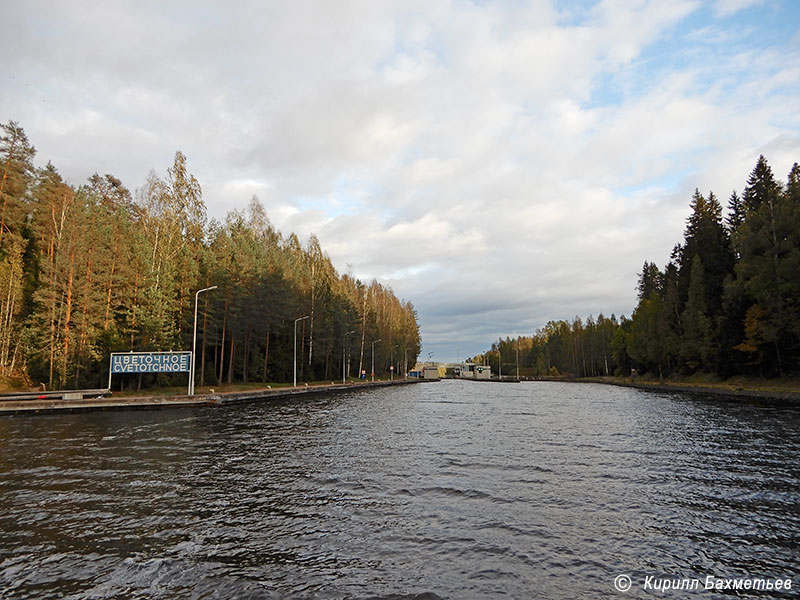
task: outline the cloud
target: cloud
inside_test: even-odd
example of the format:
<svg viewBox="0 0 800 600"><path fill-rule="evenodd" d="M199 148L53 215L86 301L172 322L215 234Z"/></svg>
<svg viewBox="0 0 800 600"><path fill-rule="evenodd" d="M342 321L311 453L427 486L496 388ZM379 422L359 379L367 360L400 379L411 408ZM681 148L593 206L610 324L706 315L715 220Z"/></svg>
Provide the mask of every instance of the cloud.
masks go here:
<svg viewBox="0 0 800 600"><path fill-rule="evenodd" d="M730 17L741 11L764 3L764 0L716 0L713 5L714 14L718 17Z"/></svg>
<svg viewBox="0 0 800 600"><path fill-rule="evenodd" d="M766 154L776 173L785 173L800 154L800 125L796 100L800 86L800 51L794 33L754 20L744 26L734 16L751 2L716 2L711 11L694 1L615 0L584 4L539 1L500 3L434 1L256 2L27 2L7 1L0 49L5 59L0 115L20 121L43 161L50 160L75 184L95 171L115 173L132 189L142 184L151 167L163 174L180 148L202 185L210 216L220 219L257 195L276 227L304 238L314 232L338 268L366 280L376 276L418 307L425 346L443 358L478 353L500 335L530 333L548 320L632 311L636 274L645 259L663 264L681 237L692 191L713 189L722 199L741 186L760 153Z"/></svg>

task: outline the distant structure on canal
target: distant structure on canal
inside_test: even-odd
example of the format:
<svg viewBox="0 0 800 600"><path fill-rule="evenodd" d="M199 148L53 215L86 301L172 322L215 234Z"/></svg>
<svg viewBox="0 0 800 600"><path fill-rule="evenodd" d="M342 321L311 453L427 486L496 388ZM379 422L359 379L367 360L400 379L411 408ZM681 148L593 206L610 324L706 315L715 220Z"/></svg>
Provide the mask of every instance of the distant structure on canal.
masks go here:
<svg viewBox="0 0 800 600"><path fill-rule="evenodd" d="M453 373L454 377L473 379L491 379L491 366L468 362L453 365Z"/></svg>
<svg viewBox="0 0 800 600"><path fill-rule="evenodd" d="M425 363L419 363L409 372L409 376L424 379L458 378L459 379L484 379L489 380L492 376L490 366L468 362L456 363L442 363L429 362Z"/></svg>

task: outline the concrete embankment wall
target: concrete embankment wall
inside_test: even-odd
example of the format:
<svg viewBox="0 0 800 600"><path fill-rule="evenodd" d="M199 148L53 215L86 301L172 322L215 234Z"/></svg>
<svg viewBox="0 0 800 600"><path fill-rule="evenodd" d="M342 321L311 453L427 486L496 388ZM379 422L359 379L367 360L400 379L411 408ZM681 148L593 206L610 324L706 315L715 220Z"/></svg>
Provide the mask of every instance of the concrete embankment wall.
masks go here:
<svg viewBox="0 0 800 600"><path fill-rule="evenodd" d="M77 400L46 399L36 400L8 400L0 402L0 415L31 415L47 413L92 411L103 410L142 410L184 407L221 406L233 404L262 402L283 398L316 394L340 393L377 388L414 384L423 382L417 379L350 383L325 385L286 387L239 392L170 396L130 397L100 397Z"/></svg>

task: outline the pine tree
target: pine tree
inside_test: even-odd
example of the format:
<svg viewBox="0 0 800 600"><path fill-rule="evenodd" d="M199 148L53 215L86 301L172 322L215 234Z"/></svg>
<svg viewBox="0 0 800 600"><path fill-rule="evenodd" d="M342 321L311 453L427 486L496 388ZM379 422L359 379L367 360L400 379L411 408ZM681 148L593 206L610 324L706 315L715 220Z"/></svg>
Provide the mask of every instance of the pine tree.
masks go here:
<svg viewBox="0 0 800 600"><path fill-rule="evenodd" d="M6 124L0 125L0 258L3 251L3 241L8 234L14 234L21 237L21 227L25 216L24 199L26 193L34 172L32 160L36 153L35 149L29 142L24 130L14 121L10 121Z"/></svg>

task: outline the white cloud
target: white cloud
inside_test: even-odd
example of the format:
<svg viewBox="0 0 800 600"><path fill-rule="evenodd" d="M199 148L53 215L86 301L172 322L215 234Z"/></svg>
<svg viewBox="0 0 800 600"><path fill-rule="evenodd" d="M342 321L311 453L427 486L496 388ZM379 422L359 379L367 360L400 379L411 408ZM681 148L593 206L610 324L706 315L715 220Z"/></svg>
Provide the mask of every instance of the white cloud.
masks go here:
<svg viewBox="0 0 800 600"><path fill-rule="evenodd" d="M716 0L713 5L714 14L719 17L730 17L741 11L764 3L764 0Z"/></svg>
<svg viewBox="0 0 800 600"><path fill-rule="evenodd" d="M550 319L632 310L636 275L645 259L663 264L681 236L691 191L712 189L723 199L741 185L761 152L782 177L800 153L797 101L800 79L797 42L775 36L771 46L747 45L759 22L749 23L746 31L723 20L705 20L698 1L611 0L571 11L546 1L514 3L430 2L316 2L28 3L12 0L5 7L6 24L0 46L5 62L0 118L20 120L43 161L50 160L75 184L95 171L115 173L132 189L142 184L151 167L163 173L179 148L203 186L210 215L220 218L258 196L275 226L304 238L315 232L339 269L363 278L380 277L419 309L424 343L441 352L475 354L500 335L530 332ZM716 16L731 16L751 2L716 2Z"/></svg>

